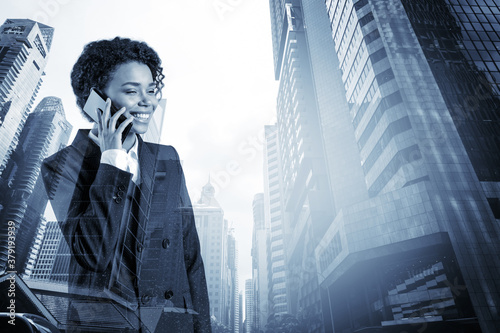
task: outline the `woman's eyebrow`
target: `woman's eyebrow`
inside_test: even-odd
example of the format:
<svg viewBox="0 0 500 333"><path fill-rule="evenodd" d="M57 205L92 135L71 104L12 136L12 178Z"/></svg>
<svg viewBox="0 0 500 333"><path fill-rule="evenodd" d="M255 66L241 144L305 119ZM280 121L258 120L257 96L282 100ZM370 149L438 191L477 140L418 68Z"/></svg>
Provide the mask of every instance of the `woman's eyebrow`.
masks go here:
<svg viewBox="0 0 500 333"><path fill-rule="evenodd" d="M121 85L123 86L127 85L140 86L141 84L142 83L132 81L128 82L126 82ZM147 85L149 86L155 86L157 85L153 82L152 82Z"/></svg>

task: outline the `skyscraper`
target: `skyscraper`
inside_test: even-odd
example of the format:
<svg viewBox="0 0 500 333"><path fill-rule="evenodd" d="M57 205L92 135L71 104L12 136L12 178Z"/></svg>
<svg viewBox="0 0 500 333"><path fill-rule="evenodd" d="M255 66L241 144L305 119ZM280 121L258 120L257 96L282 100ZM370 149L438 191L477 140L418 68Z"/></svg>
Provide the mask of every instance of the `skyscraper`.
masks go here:
<svg viewBox="0 0 500 333"><path fill-rule="evenodd" d="M40 172L41 163L47 157L58 151L67 144L72 127L66 120L61 100L55 97L46 97L39 103L34 111L29 116L21 133L19 143L1 176L2 182L1 201L4 207L0 213L0 221L2 230L6 230L9 221L15 222L17 232L16 239L16 269L20 275L26 268L30 272L33 262L28 261L31 254L36 257L36 251L31 251L33 245L39 246L35 237L48 201L46 192ZM6 248L7 250L7 238L2 238L0 246L1 251L0 264L3 268L7 258Z"/></svg>
<svg viewBox="0 0 500 333"><path fill-rule="evenodd" d="M35 263L29 278L35 280L47 280L56 281L61 280L60 277L52 273L57 270L54 269L56 260L61 258L57 258L60 247L64 247L66 243L63 237L58 221L47 221L43 224L42 243L38 252ZM70 255L69 252L66 258L67 265L69 268ZM63 278L63 280L67 281L67 273Z"/></svg>
<svg viewBox="0 0 500 333"><path fill-rule="evenodd" d="M200 241L201 253L204 262L210 305L210 315L215 317L218 322L224 324L224 319L227 319L226 305L225 301L228 297L227 292L228 271L227 266L227 243L228 229L227 220L224 219L224 212L215 198L215 190L210 181L202 188L201 199L193 205L196 227Z"/></svg>
<svg viewBox="0 0 500 333"><path fill-rule="evenodd" d="M275 124L271 126L265 126L264 161L264 217L268 234L267 240L268 264L267 270L268 274L268 313L276 315L287 313L286 273L284 239L284 229L282 203L281 196L281 170L277 129Z"/></svg>
<svg viewBox="0 0 500 333"><path fill-rule="evenodd" d="M243 291L241 290L239 291L238 300L239 300L238 303L239 304L238 311L239 315L238 320L238 332L244 332L243 321L244 306L243 299Z"/></svg>
<svg viewBox="0 0 500 333"><path fill-rule="evenodd" d="M254 223L252 241L252 277L254 289L254 299L256 318L256 329L260 330L264 330L269 314L269 305L268 300L269 296L268 281L269 276L268 267L268 229L265 218L264 195L263 193L259 193L254 196L253 205L253 217Z"/></svg>
<svg viewBox="0 0 500 333"><path fill-rule="evenodd" d="M239 290L238 267L238 250L236 240L234 234L234 229L230 229L227 235L227 271L226 288L225 311L226 315L223 322L229 329L232 332L239 333L239 309L240 305L239 300Z"/></svg>
<svg viewBox="0 0 500 333"><path fill-rule="evenodd" d="M252 279L247 279L245 282L245 332L252 332L252 331L255 326L255 309L253 300L254 300Z"/></svg>
<svg viewBox="0 0 500 333"><path fill-rule="evenodd" d="M378 1L373 0L279 1L270 0L276 78L280 78L280 95L298 97L296 81L281 90L282 85L290 81L282 70L294 62L287 55L290 26L294 24L304 31L305 43L293 42L294 51L306 48L306 54L297 58L309 60L314 102L302 100L309 108L316 107L331 195L332 218L315 246L312 266L316 266L321 288L322 326L316 330L350 332L373 329L388 332L423 329L427 332L494 332L499 325L500 293L496 280L500 276L499 245L500 193L499 174L500 126L499 91L500 5L490 0L400 0ZM278 104L278 132L296 132L294 125L281 116ZM294 256L294 241L285 254ZM288 302L292 311L297 299L290 297ZM284 159L283 170L293 170ZM287 259L288 269L294 260ZM300 138L294 142L301 147Z"/></svg>
<svg viewBox="0 0 500 333"><path fill-rule="evenodd" d="M281 192L286 254L286 282L288 306L288 312L300 316L308 321L308 326L311 331L322 331L321 315L322 311L321 296L314 257L314 250L329 224L333 215L332 208L332 201L328 179L324 146L321 135L321 131L311 65L302 10L300 1L270 1L275 65L275 76L279 81L279 89L277 99L277 142L279 146L279 164L281 171Z"/></svg>
<svg viewBox="0 0 500 333"><path fill-rule="evenodd" d="M499 245L499 161L500 139L498 88L499 62L499 5L493 1L403 0L375 1L327 0L320 21L321 10L316 2L303 0L305 28L312 31L307 36L317 97L321 96L328 71L316 69L314 64L330 62L329 57L314 51L318 43L315 23L328 18L333 44L332 61L340 70L330 69L330 80L337 88L341 82L342 99L331 107L330 114L337 115L333 121L328 119L328 109L319 110L324 127L333 126L345 131L345 139L337 138L352 147L352 138L357 146L347 151L326 136L336 136L323 131L324 144L330 146L328 153L339 157L344 163L328 158L331 184L336 215L315 250L321 288L327 289L322 298L324 330L348 332L370 328L393 332L422 328L429 332L455 331L460 332L494 332L500 324L500 290L495 281L500 274Z"/></svg>
<svg viewBox="0 0 500 333"><path fill-rule="evenodd" d="M7 19L0 28L0 150L0 176L4 170L11 154L19 142L19 137L42 81L42 77L51 45L54 28L26 19Z"/></svg>

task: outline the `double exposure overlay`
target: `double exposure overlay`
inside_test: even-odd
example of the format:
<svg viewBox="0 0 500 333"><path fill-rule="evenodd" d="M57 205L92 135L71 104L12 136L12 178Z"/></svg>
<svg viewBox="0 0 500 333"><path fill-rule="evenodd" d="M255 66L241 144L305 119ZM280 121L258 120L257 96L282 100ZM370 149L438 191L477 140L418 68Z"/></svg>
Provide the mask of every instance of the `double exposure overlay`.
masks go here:
<svg viewBox="0 0 500 333"><path fill-rule="evenodd" d="M143 154L142 186L133 193L122 193L134 208L124 218L128 223L114 252L113 267L105 274L80 274L59 220L46 214L49 200L63 201L73 194L60 189L70 180L59 177L64 167L76 164L67 153L73 126L59 96L44 97L35 105L53 44L54 27L30 19L8 18L0 27L0 294L0 320L15 312L17 322L66 333L74 329L97 332L154 331L156 327L175 327L158 319L163 310L180 317L194 312L188 290L160 289L160 284L175 280L170 251L177 241L172 234L181 230L167 229L159 221L180 218L195 222L206 275L208 331L259 333L288 332L328 333L381 332L386 333L497 332L500 322L500 4L497 0L270 0L265 4L268 40L240 51L240 62L256 71L260 58L244 61L243 54L252 49L268 48L266 79L276 87L271 111L255 141L247 140L236 149L242 154L248 153L247 164L230 161L224 171L211 173L190 207L174 206L180 198L168 190L181 170L179 158L164 158L155 148ZM182 124L182 130L207 142L203 149L188 141L191 160L186 165L206 172L201 158L218 159L217 154L229 155L219 140L236 128L208 128L224 123L213 109L230 104L230 124L255 118L242 113L245 102L265 99L253 89L239 105L231 105L230 93L219 87L234 64L227 64L218 77L209 78L220 95L216 104L207 101L204 109L182 113L199 116L203 125ZM244 1L213 0L220 26L235 24L252 5ZM230 192L232 203L246 208L247 220L229 221L231 208L218 193L227 193L240 185L254 200L236 204L239 194ZM162 136L164 98L144 137L145 147L156 147ZM53 154L52 170L42 180L42 161ZM97 277L95 286L84 289L72 282ZM254 230L242 241L237 235L252 221ZM256 179L260 182L260 194L244 188ZM219 38L207 39L213 32L207 27L201 38L215 45ZM68 321L68 308L80 314L77 323ZM251 162L261 157L263 163L249 176ZM179 51L197 71L198 62ZM231 82L239 93L246 89L241 82ZM152 28L146 32L152 36L161 33ZM252 257L237 257L246 250ZM187 255L180 262L194 260ZM59 207L61 217L68 211Z"/></svg>

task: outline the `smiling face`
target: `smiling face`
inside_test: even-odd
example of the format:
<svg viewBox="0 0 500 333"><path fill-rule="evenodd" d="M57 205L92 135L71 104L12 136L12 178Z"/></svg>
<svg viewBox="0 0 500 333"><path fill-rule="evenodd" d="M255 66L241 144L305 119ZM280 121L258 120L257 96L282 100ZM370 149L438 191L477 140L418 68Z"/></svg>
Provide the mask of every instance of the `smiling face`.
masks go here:
<svg viewBox="0 0 500 333"><path fill-rule="evenodd" d="M128 118L129 115L134 116L133 125L131 132L141 134L146 133L151 118L158 104L158 100L156 96L156 85L153 80L151 72L148 66L142 63L136 62L129 62L117 66L111 78L104 89L104 93L110 98L115 106L119 109L125 106L126 110L125 114Z"/></svg>

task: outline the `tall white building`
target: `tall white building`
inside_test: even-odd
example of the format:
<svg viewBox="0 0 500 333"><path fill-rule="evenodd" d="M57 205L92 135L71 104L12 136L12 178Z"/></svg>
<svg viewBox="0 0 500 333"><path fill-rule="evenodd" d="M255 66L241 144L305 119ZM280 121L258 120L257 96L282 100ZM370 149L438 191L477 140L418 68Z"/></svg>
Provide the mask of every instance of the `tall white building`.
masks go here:
<svg viewBox="0 0 500 333"><path fill-rule="evenodd" d="M227 251L226 270L227 274L226 283L226 290L225 311L226 315L222 322L229 328L231 332L238 333L239 331L239 309L240 305L239 300L239 295L238 264L238 250L236 240L234 236L234 229L230 229L227 238Z"/></svg>
<svg viewBox="0 0 500 333"><path fill-rule="evenodd" d="M252 332L252 328L254 328L255 318L255 312L254 304L253 300L254 300L252 279L248 279L246 280L245 281L245 332L249 333Z"/></svg>
<svg viewBox="0 0 500 333"><path fill-rule="evenodd" d="M204 264L207 282L210 305L210 315L215 318L218 322L222 323L226 317L225 301L227 290L227 276L228 276L226 259L227 253L227 241L228 229L227 220L224 219L224 212L215 198L215 190L210 181L203 187L200 200L193 204L193 208L198 235L200 240L201 252Z"/></svg>
<svg viewBox="0 0 500 333"><path fill-rule="evenodd" d="M259 193L254 196L253 205L253 217L254 221L252 243L252 277L254 289L254 295L255 311L256 315L255 320L256 329L264 331L269 313L269 297L268 280L269 276L268 271L268 237L269 239L268 229L265 218L264 199L264 193Z"/></svg>
<svg viewBox="0 0 500 333"><path fill-rule="evenodd" d="M287 313L286 271L285 267L284 228L282 209L281 190L281 168L279 162L279 150L277 130L276 125L271 126L265 126L264 163L264 215L266 227L268 235L267 239L268 265L266 271L269 271L268 280L268 313L278 315Z"/></svg>

